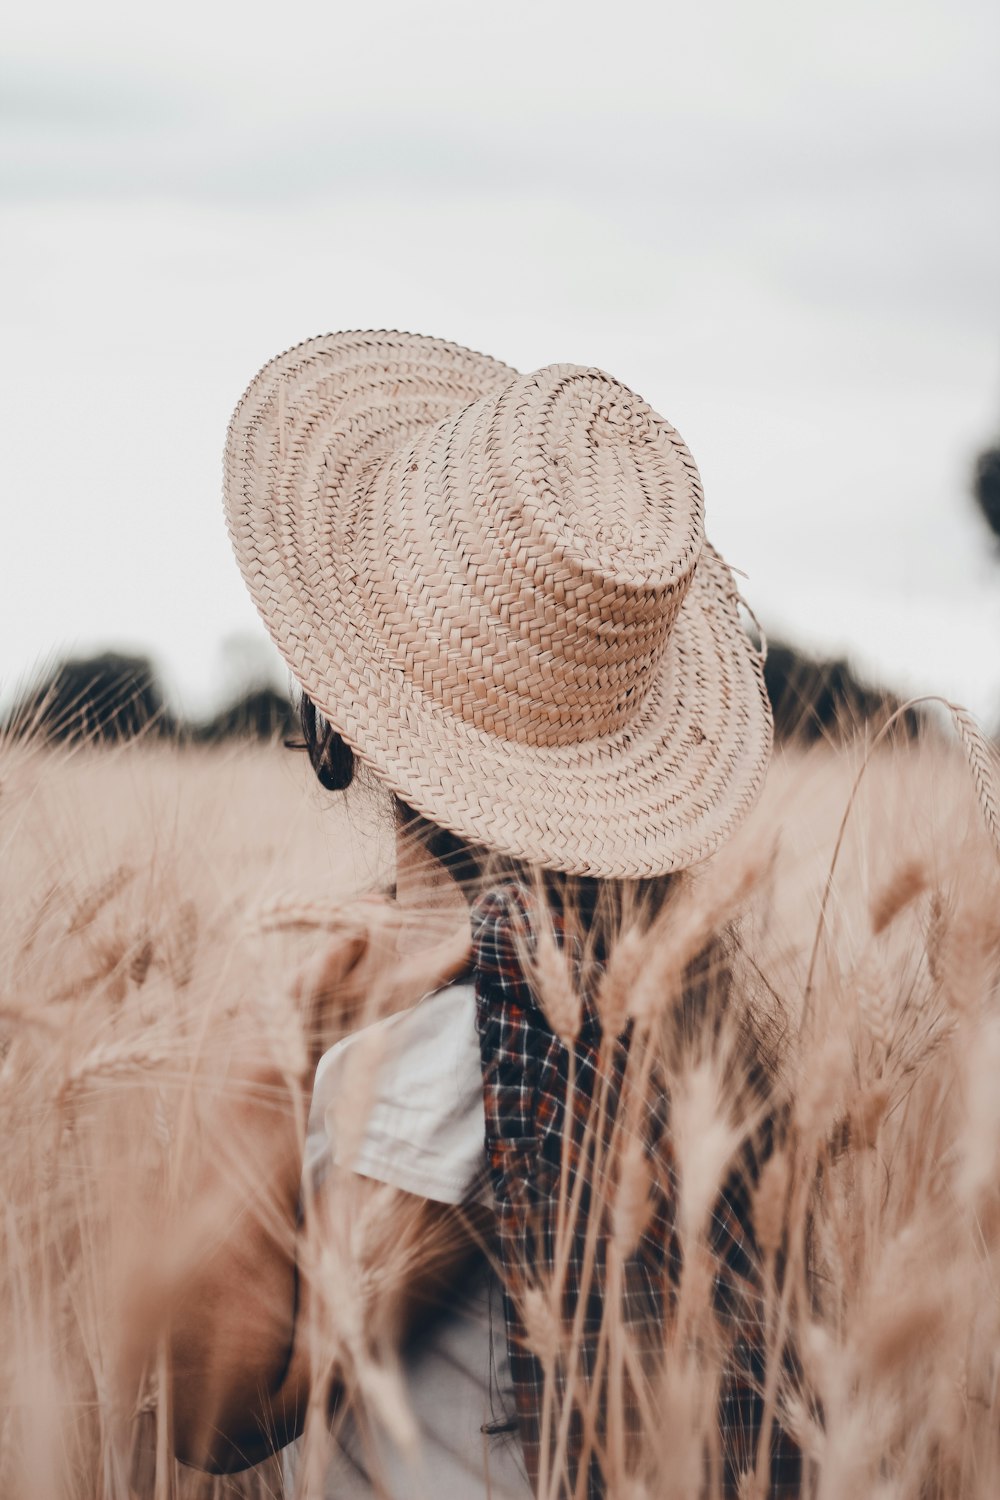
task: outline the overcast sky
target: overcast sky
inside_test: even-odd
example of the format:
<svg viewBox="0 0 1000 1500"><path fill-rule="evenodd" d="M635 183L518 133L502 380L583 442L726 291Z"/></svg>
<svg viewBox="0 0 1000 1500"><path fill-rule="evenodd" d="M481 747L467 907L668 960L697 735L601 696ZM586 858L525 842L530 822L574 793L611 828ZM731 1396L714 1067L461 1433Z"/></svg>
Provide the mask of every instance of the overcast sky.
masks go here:
<svg viewBox="0 0 1000 1500"><path fill-rule="evenodd" d="M601 366L636 388L681 430L705 479L709 536L747 577L743 590L771 630L821 652L848 652L861 669L906 691L944 691L1000 722L1000 562L968 497L968 468L977 449L1000 432L1000 16L994 0L841 0L835 5L767 0L642 4L381 0L353 4L33 3L5 16L0 85L0 457L4 552L0 607L0 693L61 649L151 648L177 701L202 711L260 628L229 552L218 494L227 417L254 371L278 350L314 333L349 327L401 327L459 340L526 370L562 359Z"/></svg>

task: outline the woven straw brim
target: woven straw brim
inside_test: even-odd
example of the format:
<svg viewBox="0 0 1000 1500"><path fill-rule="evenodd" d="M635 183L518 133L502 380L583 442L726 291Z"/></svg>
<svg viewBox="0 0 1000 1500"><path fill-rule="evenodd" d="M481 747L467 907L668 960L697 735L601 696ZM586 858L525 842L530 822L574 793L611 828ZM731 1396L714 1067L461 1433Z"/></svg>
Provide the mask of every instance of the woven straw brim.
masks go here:
<svg viewBox="0 0 1000 1500"><path fill-rule="evenodd" d="M746 814L762 784L771 747L771 717L759 656L741 624L733 575L706 543L651 683L634 714L615 731L567 744L527 745L476 726L426 695L392 652L373 612L370 590L352 562L332 548L337 497L327 481L331 469L357 477L419 432L510 383L516 373L498 362L439 340L399 333L362 332L313 339L272 360L252 382L232 419L227 442L225 498L228 524L238 562L265 625L301 687L364 760L414 809L465 839L541 866L603 878L652 876L692 865L713 853Z"/></svg>

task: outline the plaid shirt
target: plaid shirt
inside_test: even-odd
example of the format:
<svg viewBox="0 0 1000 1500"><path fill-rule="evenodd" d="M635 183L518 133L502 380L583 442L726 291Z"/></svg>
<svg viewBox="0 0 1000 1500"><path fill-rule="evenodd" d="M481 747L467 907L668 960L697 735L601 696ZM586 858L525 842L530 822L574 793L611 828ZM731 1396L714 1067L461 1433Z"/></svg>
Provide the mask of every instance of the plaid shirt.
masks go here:
<svg viewBox="0 0 1000 1500"><path fill-rule="evenodd" d="M558 1465L560 1497L604 1495L603 1460L616 1443L619 1456L639 1434L634 1364L625 1378L620 1364L609 1373L609 1326L623 1322L642 1371L655 1382L656 1357L666 1342L681 1258L674 1228L676 1178L670 1139L666 1090L654 1076L644 1094L636 1130L651 1181L643 1225L628 1256L610 1256L616 1164L615 1121L634 1105L627 1067L631 1033L606 1039L592 1004L584 997L580 1032L572 1048L553 1033L522 969L522 956L531 952L530 892L511 882L480 897L473 910L473 956L484 1089L487 1154L494 1194L508 1346L521 1443L532 1482L549 1484ZM736 1495L741 1471L752 1469L761 1417L761 1324L754 1280L755 1257L746 1192L734 1176L714 1208L709 1239L713 1259L716 1319L728 1345L719 1411L724 1493ZM770 1496L794 1496L799 1492L799 1457L788 1437L774 1428ZM561 922L554 916L557 940L562 941Z"/></svg>

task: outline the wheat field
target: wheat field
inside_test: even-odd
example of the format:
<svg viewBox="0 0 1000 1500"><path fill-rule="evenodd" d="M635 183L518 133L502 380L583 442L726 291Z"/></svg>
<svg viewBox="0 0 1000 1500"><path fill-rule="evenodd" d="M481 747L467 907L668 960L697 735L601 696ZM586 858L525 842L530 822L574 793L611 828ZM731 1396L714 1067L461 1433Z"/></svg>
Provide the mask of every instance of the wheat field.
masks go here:
<svg viewBox="0 0 1000 1500"><path fill-rule="evenodd" d="M283 1494L277 1461L240 1476L209 1478L174 1464L163 1398L163 1307L205 1229L184 1191L192 1149L203 1143L235 1048L249 1046L300 1067L303 1019L289 979L323 952L325 911L383 879L391 861L391 827L370 796L326 797L301 757L276 747L202 750L148 746L60 751L11 742L0 747L0 1109L3 1113L0 1398L0 1494L6 1500ZM1000 863L996 760L966 720L910 744L786 751L776 756L762 801L731 847L697 874L686 909L697 938L713 923L733 922L739 935L741 992L775 1036L781 1130L754 1194L768 1349L765 1404L805 1453L803 1494L822 1500L993 1500L1000 1492ZM718 1030L671 1064L686 1266L675 1327L704 1327L706 1289L695 1273L701 1212L742 1138L744 1099L728 1093ZM610 1492L634 1500L712 1494L712 1342L675 1338L661 1370L643 1463L607 1469ZM627 1240L631 1210L623 1182L618 1221ZM749 1468L742 1493L758 1493Z"/></svg>

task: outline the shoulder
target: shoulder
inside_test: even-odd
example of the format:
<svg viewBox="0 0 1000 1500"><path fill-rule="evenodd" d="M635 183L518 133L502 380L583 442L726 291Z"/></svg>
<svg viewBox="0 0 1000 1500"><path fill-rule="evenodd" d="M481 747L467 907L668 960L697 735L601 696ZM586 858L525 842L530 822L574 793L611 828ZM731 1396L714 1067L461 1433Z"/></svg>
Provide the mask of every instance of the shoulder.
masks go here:
<svg viewBox="0 0 1000 1500"><path fill-rule="evenodd" d="M494 886L480 894L471 907L471 922L474 942L478 941L481 935L502 925L530 931L533 894L523 882L511 880Z"/></svg>
<svg viewBox="0 0 1000 1500"><path fill-rule="evenodd" d="M522 883L510 881L483 892L471 908L472 961L476 992L481 998L486 994L497 992L522 1004L529 1003L531 995L524 973L534 953L533 899L531 891Z"/></svg>

